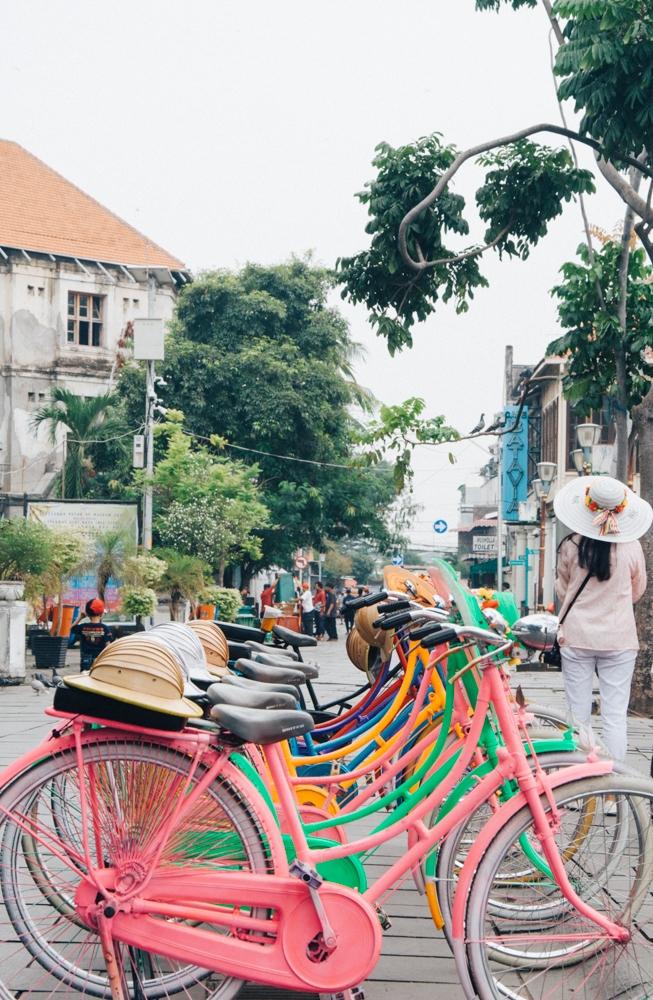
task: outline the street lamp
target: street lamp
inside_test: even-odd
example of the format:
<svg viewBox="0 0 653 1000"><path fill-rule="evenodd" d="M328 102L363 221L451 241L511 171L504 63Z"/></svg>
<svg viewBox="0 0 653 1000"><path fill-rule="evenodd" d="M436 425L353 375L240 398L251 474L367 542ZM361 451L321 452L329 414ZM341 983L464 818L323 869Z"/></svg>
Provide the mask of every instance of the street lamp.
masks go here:
<svg viewBox="0 0 653 1000"><path fill-rule="evenodd" d="M533 490L540 503L540 529L537 603L539 608L543 608L543 588L545 553L546 521L546 505L557 470L556 463L543 461L537 464L538 477L532 481Z"/></svg>
<svg viewBox="0 0 653 1000"><path fill-rule="evenodd" d="M580 476L581 474L588 475L592 474L592 448L599 443L601 435L602 429L601 425L589 422L578 425L576 431L578 443L580 447L571 452L573 463Z"/></svg>

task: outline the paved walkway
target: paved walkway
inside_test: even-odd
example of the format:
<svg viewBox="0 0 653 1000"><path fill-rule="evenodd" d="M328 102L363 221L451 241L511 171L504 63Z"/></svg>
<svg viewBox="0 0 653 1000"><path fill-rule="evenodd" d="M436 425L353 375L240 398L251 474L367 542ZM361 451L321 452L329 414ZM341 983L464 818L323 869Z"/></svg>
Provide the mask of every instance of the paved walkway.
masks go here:
<svg viewBox="0 0 653 1000"><path fill-rule="evenodd" d="M392 921L392 928L384 937L383 955L365 989L367 1000L430 1000L445 994L448 1000L462 1000L463 994L458 986L454 963L443 937L435 932L424 902L410 881L406 881L389 899L386 909ZM51 703L51 692L36 694L28 684L17 688L0 688L0 767L4 766L36 743L52 724L43 714L44 707ZM343 629L339 641L320 644L312 657L320 662L321 672L318 690L321 699L325 702L357 687L364 678L346 659ZM537 673L519 673L518 680L530 700L553 707L563 708L564 700L560 674L555 672ZM653 720L632 719L629 728L629 764L647 774L653 741ZM405 849L405 841L401 838L383 848L368 865L371 879ZM257 986L242 994L240 1000L280 1000L281 994ZM74 666L78 654L72 652L69 663ZM282 994L307 998L309 994Z"/></svg>

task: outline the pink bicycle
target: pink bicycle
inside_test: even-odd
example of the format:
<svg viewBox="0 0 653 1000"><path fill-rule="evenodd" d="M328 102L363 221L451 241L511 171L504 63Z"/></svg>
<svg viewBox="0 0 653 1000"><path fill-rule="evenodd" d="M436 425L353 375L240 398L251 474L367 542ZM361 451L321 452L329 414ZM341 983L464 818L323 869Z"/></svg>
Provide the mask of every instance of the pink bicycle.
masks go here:
<svg viewBox="0 0 653 1000"><path fill-rule="evenodd" d="M362 985L380 956L383 901L438 845L509 780L519 787L481 830L459 873L453 904L452 942L465 995L478 998L642 1000L652 994L653 785L647 780L613 774L611 762L595 758L554 773L544 773L523 752L524 732L509 700L506 678L491 648L485 653L477 706L464 747L446 779L405 816L352 843L312 850L305 839L279 740L308 731L313 721L303 712L270 712L222 707L215 709L221 726L200 723L177 734L113 723L100 727L93 716L64 717L49 739L3 774L0 791L1 917L0 1000L88 996L126 1000L165 998L226 1000L236 995L244 980L335 995ZM356 853L362 857L398 835L407 837L406 851L363 893L323 880L315 866ZM497 766L430 829L425 820L446 801L473 760L486 716L494 712L505 743ZM275 812L229 755L243 742L262 745L297 858L289 867ZM504 642L493 633L457 627L457 634L494 647Z"/></svg>

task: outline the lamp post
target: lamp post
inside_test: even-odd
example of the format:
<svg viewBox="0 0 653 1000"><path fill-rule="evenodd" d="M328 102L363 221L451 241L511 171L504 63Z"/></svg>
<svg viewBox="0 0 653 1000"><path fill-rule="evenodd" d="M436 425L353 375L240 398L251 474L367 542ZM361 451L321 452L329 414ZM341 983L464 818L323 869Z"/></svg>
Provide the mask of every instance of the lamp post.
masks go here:
<svg viewBox="0 0 653 1000"><path fill-rule="evenodd" d="M550 462L541 462L537 464L538 477L532 481L533 490L540 503L540 527L539 550L537 606L540 610L543 606L543 589L545 554L546 522L546 504L557 469L556 463Z"/></svg>
<svg viewBox="0 0 653 1000"><path fill-rule="evenodd" d="M602 429L601 425L587 422L578 425L576 431L577 439L579 447L571 452L571 455L574 466L579 475L592 475L592 448L599 443L601 435Z"/></svg>

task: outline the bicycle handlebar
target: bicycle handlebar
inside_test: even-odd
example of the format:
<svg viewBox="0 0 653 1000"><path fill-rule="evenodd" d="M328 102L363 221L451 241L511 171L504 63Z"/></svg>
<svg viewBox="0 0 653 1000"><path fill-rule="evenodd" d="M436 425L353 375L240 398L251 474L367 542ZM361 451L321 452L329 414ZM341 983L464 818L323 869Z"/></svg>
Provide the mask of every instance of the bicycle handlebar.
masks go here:
<svg viewBox="0 0 653 1000"><path fill-rule="evenodd" d="M357 610L363 607L368 607L378 603L388 597L388 592L384 590L377 593L363 596L354 599L348 603L348 607L351 609Z"/></svg>

